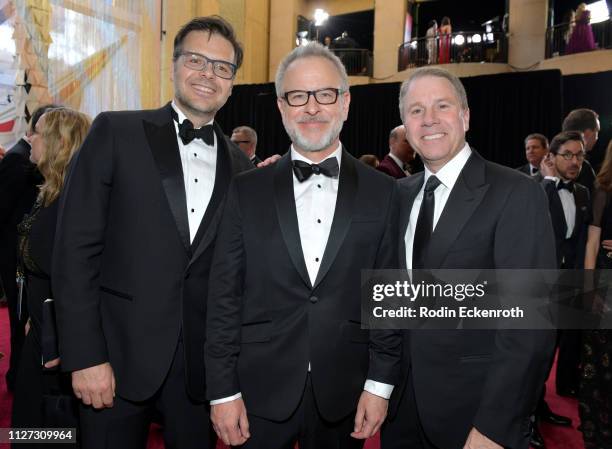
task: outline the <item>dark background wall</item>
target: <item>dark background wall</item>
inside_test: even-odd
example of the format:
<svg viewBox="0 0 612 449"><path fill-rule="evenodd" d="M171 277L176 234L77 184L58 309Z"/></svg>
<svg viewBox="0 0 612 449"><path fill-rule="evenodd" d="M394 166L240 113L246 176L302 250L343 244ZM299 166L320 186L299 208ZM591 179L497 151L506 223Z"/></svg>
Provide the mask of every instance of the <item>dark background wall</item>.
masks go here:
<svg viewBox="0 0 612 449"><path fill-rule="evenodd" d="M559 70L550 70L470 77L462 79L467 91L471 115L467 141L484 156L496 162L513 167L521 165L525 162L523 140L528 133L540 132L551 138L560 131L562 119L571 109L579 107L591 108L599 113L602 128L599 141L590 157L597 163L601 160L608 142L612 136L612 71L585 75L562 76ZM352 86L350 113L341 135L342 142L353 155L358 156L368 153L383 157L388 151L388 133L394 126L401 125L398 106L399 83ZM284 130L276 104L275 87L271 84L235 86L226 106L217 115L217 119L228 135L235 126L248 125L257 130L259 136L258 154L262 157L287 151L290 142Z"/></svg>

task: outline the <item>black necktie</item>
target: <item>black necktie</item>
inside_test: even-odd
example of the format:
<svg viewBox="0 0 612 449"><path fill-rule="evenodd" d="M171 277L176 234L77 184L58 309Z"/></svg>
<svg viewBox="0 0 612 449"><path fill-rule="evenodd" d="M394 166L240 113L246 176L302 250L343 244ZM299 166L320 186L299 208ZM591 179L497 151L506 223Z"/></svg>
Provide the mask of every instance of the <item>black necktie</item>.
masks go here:
<svg viewBox="0 0 612 449"><path fill-rule="evenodd" d="M435 203L435 199L434 190L442 183L437 177L432 175L428 179L424 189L423 198L417 220L413 243L412 260L412 269L420 269L424 268L424 258L425 252L430 240L433 228L433 218Z"/></svg>
<svg viewBox="0 0 612 449"><path fill-rule="evenodd" d="M195 139L199 138L205 143L210 146L214 146L214 131L212 125L206 125L198 129L194 129L193 124L189 119L185 119L181 124L179 121L178 115L172 107L172 113L173 119L177 122L179 131L179 136L185 146Z"/></svg>
<svg viewBox="0 0 612 449"><path fill-rule="evenodd" d="M299 182L302 182L306 180L313 174L321 174L330 177L334 177L338 176L339 170L338 162L336 157L331 157L318 164L312 164L299 160L293 160L293 170Z"/></svg>
<svg viewBox="0 0 612 449"><path fill-rule="evenodd" d="M557 190L560 191L564 189L565 189L571 193L575 192L574 191L574 183L570 181L571 182L564 183L563 181L559 181L557 185Z"/></svg>

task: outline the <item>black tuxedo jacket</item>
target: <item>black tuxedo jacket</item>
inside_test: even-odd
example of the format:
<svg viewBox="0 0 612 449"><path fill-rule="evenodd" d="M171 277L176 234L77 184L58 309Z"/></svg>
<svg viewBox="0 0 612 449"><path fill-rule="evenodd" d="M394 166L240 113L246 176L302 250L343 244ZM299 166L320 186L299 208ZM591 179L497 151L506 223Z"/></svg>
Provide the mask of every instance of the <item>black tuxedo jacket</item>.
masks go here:
<svg viewBox="0 0 612 449"><path fill-rule="evenodd" d="M534 176L531 173L531 168L529 163L527 163L521 166L516 169L517 170L530 176Z"/></svg>
<svg viewBox="0 0 612 449"><path fill-rule="evenodd" d="M405 178L406 174L388 154L381 160L381 161L377 169L382 172L394 178L398 179Z"/></svg>
<svg viewBox="0 0 612 449"><path fill-rule="evenodd" d="M73 159L61 197L53 264L53 286L56 298L60 350L63 370L74 371L109 361L114 370L118 395L130 400L146 400L160 387L173 359L179 336L183 337L188 391L196 399L204 399L204 369L203 356L209 271L222 203L232 175L253 167L247 157L226 138L216 123L217 147L217 166L213 194L193 243L190 244L184 180L176 135L169 104L159 110L100 113L82 147Z"/></svg>
<svg viewBox="0 0 612 449"><path fill-rule="evenodd" d="M584 260L586 245L588 234L588 227L591 222L592 216L590 195L588 189L580 184L576 183L573 194L576 207L576 211L573 232L570 238L566 240L567 225L561 201L554 181L542 179L542 185L548 197L549 209L551 216L554 230L557 259L557 265L560 269L564 260L563 268L578 269L584 267Z"/></svg>
<svg viewBox="0 0 612 449"><path fill-rule="evenodd" d="M354 411L367 378L389 384L397 384L401 347L401 335L396 331L369 331L361 328L360 297L360 269L393 268L397 263L397 206L396 181L366 167L343 150L341 163L337 201L331 229L316 281L311 286L301 246L293 188L292 166L289 152L275 164L237 177L230 188L213 260L209 293L206 352L208 399L219 399L241 392L249 413L273 420L285 420L295 410L302 396L310 361L312 383L319 411L326 420L335 421Z"/></svg>
<svg viewBox="0 0 612 449"><path fill-rule="evenodd" d="M38 191L38 185L43 181L35 167L29 160L31 147L27 141L20 139L6 154L0 163L0 267L10 267L11 278L3 281L14 284L15 276L16 252L16 227L22 220L25 214L29 213L35 201Z"/></svg>
<svg viewBox="0 0 612 449"><path fill-rule="evenodd" d="M410 370L419 414L425 434L440 449L462 448L471 427L475 427L482 433L504 447L527 449L529 440L529 418L547 374L554 343L554 333L546 331L486 330L417 330L405 332L403 373ZM514 170L487 161L474 151L458 177L433 234L423 262L426 269L523 269L555 269L553 233L544 193L537 183ZM413 202L423 184L424 174L419 173L400 181L400 260L405 269L405 248L404 239Z"/></svg>

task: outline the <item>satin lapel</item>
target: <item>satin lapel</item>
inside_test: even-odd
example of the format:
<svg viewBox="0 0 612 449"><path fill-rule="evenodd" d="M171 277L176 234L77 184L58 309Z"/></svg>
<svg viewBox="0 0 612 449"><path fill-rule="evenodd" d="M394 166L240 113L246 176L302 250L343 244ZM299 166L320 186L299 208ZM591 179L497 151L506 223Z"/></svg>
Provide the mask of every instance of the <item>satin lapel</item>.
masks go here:
<svg viewBox="0 0 612 449"><path fill-rule="evenodd" d="M276 209L282 236L284 240L293 264L307 286L311 289L311 285L302 250L295 201L293 186L293 176L290 152L287 152L276 164L274 176L274 189Z"/></svg>
<svg viewBox="0 0 612 449"><path fill-rule="evenodd" d="M158 169L169 207L174 218L180 239L188 253L190 249L190 239L185 190L182 168L176 133L170 111L171 106L167 105L160 112L164 117L159 123L143 121L144 130L148 140L149 146Z"/></svg>
<svg viewBox="0 0 612 449"><path fill-rule="evenodd" d="M587 210L588 197L585 195L586 191L582 191L575 187L574 194L574 198L576 209L575 217L574 226L572 237L580 232L584 222L585 218L584 216Z"/></svg>
<svg viewBox="0 0 612 449"><path fill-rule="evenodd" d="M555 229L556 235L558 235L560 239L565 239L565 235L567 234L567 230L568 224L567 224L563 207L558 191L554 182L548 182L546 187L551 190L551 202L550 211L553 223L553 228Z"/></svg>
<svg viewBox="0 0 612 449"><path fill-rule="evenodd" d="M414 201L423 184L424 172L420 172L399 181L400 203L399 220L399 234L398 238L399 246L399 252L400 258L399 263L401 269L407 269L406 260L406 254L405 237Z"/></svg>
<svg viewBox="0 0 612 449"><path fill-rule="evenodd" d="M425 267L431 269L440 268L451 246L456 240L466 224L472 216L482 200L489 187L485 182L485 162L477 153L473 152L456 181L433 233L425 260Z"/></svg>
<svg viewBox="0 0 612 449"><path fill-rule="evenodd" d="M358 186L358 177L355 165L355 161L344 148L342 158L339 176L339 184L335 210L331 228L327 243L313 288L317 287L330 269L345 238L351 223Z"/></svg>
<svg viewBox="0 0 612 449"><path fill-rule="evenodd" d="M215 182L212 195L204 216L200 224L192 245L193 253L190 263L196 259L212 242L216 235L217 225L220 218L220 207L226 195L233 172L231 157L223 132L217 123L213 123L217 141L217 158L215 178Z"/></svg>

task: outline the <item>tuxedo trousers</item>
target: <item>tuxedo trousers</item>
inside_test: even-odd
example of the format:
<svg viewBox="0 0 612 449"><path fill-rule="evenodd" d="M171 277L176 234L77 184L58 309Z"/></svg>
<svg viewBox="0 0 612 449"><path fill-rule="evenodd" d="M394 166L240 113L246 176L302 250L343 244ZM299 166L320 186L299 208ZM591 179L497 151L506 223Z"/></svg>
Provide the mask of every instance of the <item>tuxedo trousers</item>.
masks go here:
<svg viewBox="0 0 612 449"><path fill-rule="evenodd" d="M113 407L99 410L94 409L90 406L80 405L81 435L81 449L145 449L150 425L154 418L161 421L165 449L215 449L216 437L211 427L208 403L195 401L188 396L186 386L183 342L181 338L178 344L170 369L162 385L152 398L141 402L135 402L116 396Z"/></svg>
<svg viewBox="0 0 612 449"><path fill-rule="evenodd" d="M320 414L317 407L312 385L310 373L308 374L303 396L297 408L288 419L278 422L248 414L250 437L245 444L239 447L245 449L294 449L297 441L299 449L361 449L365 441L352 438L350 434L354 429L355 412L337 422L328 422Z"/></svg>

